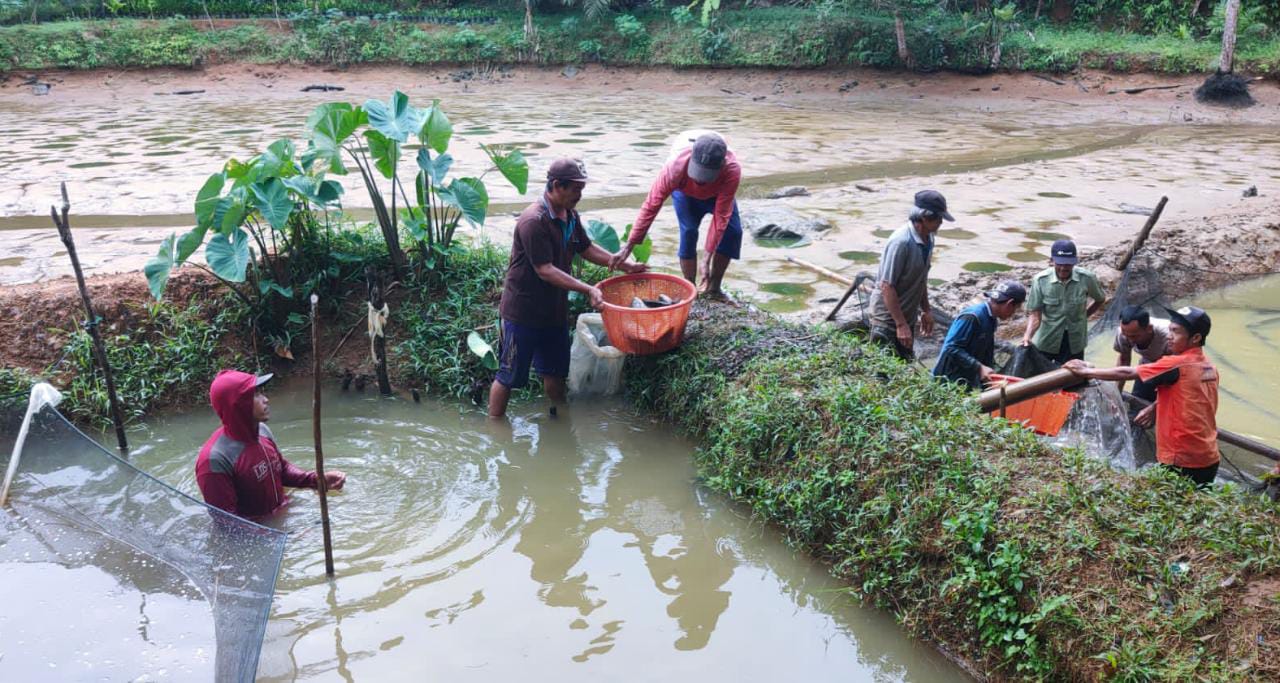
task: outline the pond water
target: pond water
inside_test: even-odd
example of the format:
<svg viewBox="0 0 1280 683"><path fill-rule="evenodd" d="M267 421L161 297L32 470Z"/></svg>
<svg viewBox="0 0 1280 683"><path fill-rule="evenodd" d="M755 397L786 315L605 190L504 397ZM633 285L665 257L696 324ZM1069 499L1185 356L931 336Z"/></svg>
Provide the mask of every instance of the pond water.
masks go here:
<svg viewBox="0 0 1280 683"><path fill-rule="evenodd" d="M349 472L348 485L330 498L337 580L326 582L315 492L295 492L287 512L270 522L291 532L258 670L260 680L504 680L701 680L960 681L967 677L927 645L907 637L888 614L858 606L826 568L787 546L777 531L750 519L747 512L698 486L693 472L693 445L620 403L594 401L574 405L552 418L540 404L524 405L510 422L493 423L476 410L446 402L415 403L338 393L325 396L325 464ZM207 410L154 421L133 433L133 463L182 490L194 493L193 456L216 422ZM287 457L305 467L312 461L309 390L280 387L272 395L272 427ZM31 596L41 584L66 590L62 575L35 576L24 566ZM0 555L0 576L9 576L13 557Z"/></svg>

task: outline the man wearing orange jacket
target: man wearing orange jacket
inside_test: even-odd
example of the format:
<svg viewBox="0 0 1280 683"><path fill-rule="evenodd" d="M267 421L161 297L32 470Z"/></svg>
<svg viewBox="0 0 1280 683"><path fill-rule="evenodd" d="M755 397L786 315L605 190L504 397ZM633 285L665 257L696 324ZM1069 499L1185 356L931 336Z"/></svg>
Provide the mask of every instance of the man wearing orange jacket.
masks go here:
<svg viewBox="0 0 1280 683"><path fill-rule="evenodd" d="M709 212L713 216L704 246L701 291L710 297L723 299L722 281L730 260L739 258L743 233L735 196L741 179L741 167L722 136L712 131L689 131L680 135L667 162L655 180L633 226L628 242L611 260L610 267L617 270L629 257L634 247L642 243L653 221L667 198L671 196L679 224L680 236L678 255L683 277L690 282L698 283L697 241L701 221Z"/></svg>
<svg viewBox="0 0 1280 683"><path fill-rule="evenodd" d="M1212 325L1208 314L1200 308L1188 306L1169 311L1168 354L1152 362L1133 367L1117 367L1108 369L1090 368L1081 360L1071 360L1063 366L1081 378L1116 381L1138 379L1155 388L1156 402L1138 413L1134 422L1149 427L1155 417L1157 459L1164 467L1189 478L1202 487L1214 482L1220 461L1216 424L1219 377L1217 370L1204 354L1203 345Z"/></svg>

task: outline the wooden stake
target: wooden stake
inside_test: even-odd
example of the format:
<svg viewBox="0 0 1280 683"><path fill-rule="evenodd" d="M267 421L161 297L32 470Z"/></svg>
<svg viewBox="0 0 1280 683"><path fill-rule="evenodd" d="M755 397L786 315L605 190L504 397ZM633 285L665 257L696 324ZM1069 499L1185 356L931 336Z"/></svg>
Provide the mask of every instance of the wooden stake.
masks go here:
<svg viewBox="0 0 1280 683"><path fill-rule="evenodd" d="M386 345L385 334L375 334L372 340L376 376L378 381L380 393L385 396L392 395L386 363ZM381 311L385 303L380 277L375 269L371 266L366 269L366 278L369 304L376 311Z"/></svg>
<svg viewBox="0 0 1280 683"><path fill-rule="evenodd" d="M1160 216L1168 200L1167 196L1162 196L1159 202L1150 215L1139 234L1116 268L1123 274L1127 268L1137 251L1143 247Z"/></svg>
<svg viewBox="0 0 1280 683"><path fill-rule="evenodd" d="M321 512L326 574L331 577L335 574L327 499L327 486L323 458L321 428L321 365L319 347L318 295L312 294L310 298L310 308L312 336L313 374L313 430L316 470L318 477L317 487Z"/></svg>
<svg viewBox="0 0 1280 683"><path fill-rule="evenodd" d="M104 375L111 414L118 442L118 447L122 454L128 455L128 447L122 415L112 373L98 326L100 320L94 311L79 260L69 222L68 214L70 206L65 181L61 185L62 204L60 216L56 207L51 206L51 216L69 256L87 317L84 326L91 336L95 360Z"/></svg>

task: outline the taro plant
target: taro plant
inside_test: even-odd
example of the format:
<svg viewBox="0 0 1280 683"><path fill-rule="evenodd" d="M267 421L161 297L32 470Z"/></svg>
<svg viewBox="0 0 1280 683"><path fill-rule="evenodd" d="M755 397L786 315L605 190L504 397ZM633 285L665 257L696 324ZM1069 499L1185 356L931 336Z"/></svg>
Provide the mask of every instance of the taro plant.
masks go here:
<svg viewBox="0 0 1280 683"><path fill-rule="evenodd" d="M179 237L174 233L164 240L156 256L144 268L152 294L160 300L172 270L185 263L204 244L207 265L194 264L220 280L247 305L257 310L272 291L286 298L293 297L290 271L280 259L303 245L317 241L318 224L309 210L312 206L326 210L338 205L343 189L338 182L307 174L296 161L293 142L284 139L272 143L266 151L244 163L232 158L220 171L209 176L197 194L195 204L196 227Z"/></svg>
<svg viewBox="0 0 1280 683"><path fill-rule="evenodd" d="M346 159L355 165L369 195L378 225L387 243L396 278L401 279L408 260L399 240L401 224L417 245L423 265L429 270L450 253L455 232L463 219L477 228L484 224L490 199L482 176L448 177L455 161L448 151L453 132L453 125L436 100L424 110L412 106L405 94L397 90L386 103L372 98L361 107L339 102L319 106L306 122L310 143L302 158L302 167L310 172L317 168L336 175L347 174ZM481 146L495 169L523 195L527 188L529 166L521 151ZM412 193L407 192L400 178L403 153L412 135L421 143L412 163L416 171ZM379 176L390 186L390 207L379 184Z"/></svg>

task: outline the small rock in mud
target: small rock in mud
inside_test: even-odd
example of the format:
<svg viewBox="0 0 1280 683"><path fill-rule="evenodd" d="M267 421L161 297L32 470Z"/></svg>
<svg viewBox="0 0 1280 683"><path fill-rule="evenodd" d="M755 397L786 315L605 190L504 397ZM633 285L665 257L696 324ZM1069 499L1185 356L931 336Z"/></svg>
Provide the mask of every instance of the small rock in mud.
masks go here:
<svg viewBox="0 0 1280 683"><path fill-rule="evenodd" d="M835 303L840 299L837 297L825 297L818 299L818 304L826 304Z"/></svg>
<svg viewBox="0 0 1280 683"><path fill-rule="evenodd" d="M853 88L857 87L860 83L856 80L851 80L845 82L838 88L839 92L847 92Z"/></svg>
<svg viewBox="0 0 1280 683"><path fill-rule="evenodd" d="M48 95L52 84L44 83L36 83L31 86L32 94L39 96Z"/></svg>
<svg viewBox="0 0 1280 683"><path fill-rule="evenodd" d="M805 186L787 186L768 193L765 198L774 199L802 196L809 196L809 192Z"/></svg>
<svg viewBox="0 0 1280 683"><path fill-rule="evenodd" d="M766 96L762 95L751 98L753 102L754 101L762 101L766 99Z"/></svg>
<svg viewBox="0 0 1280 683"><path fill-rule="evenodd" d="M1257 197L1258 195L1258 191L1256 186L1251 186L1242 192L1242 196L1246 198Z"/></svg>
<svg viewBox="0 0 1280 683"><path fill-rule="evenodd" d="M861 191L866 192L872 193L877 192L877 190L869 186L861 184L855 184L855 188Z"/></svg>
<svg viewBox="0 0 1280 683"><path fill-rule="evenodd" d="M457 82L468 81L474 78L474 72L468 69L449 73L450 77L453 82Z"/></svg>
<svg viewBox="0 0 1280 683"><path fill-rule="evenodd" d="M997 85L992 87L991 88L992 91L997 91L1001 90L1001 86L1000 85Z"/></svg>
<svg viewBox="0 0 1280 683"><path fill-rule="evenodd" d="M580 69L578 67L571 65L567 65L561 70L561 75L567 78L573 78L580 73Z"/></svg>

